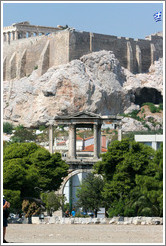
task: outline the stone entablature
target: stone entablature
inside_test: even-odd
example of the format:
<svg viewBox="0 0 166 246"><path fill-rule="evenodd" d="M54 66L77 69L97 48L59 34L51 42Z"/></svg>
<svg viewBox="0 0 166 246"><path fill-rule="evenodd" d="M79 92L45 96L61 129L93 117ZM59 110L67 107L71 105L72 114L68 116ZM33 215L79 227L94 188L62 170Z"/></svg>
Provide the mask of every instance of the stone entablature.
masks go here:
<svg viewBox="0 0 166 246"><path fill-rule="evenodd" d="M11 43L9 42L15 40L19 39L26 38L34 36L44 35L48 33L54 33L63 29L58 27L57 28L53 27L42 26L36 25L30 25L30 23L28 22L21 22L19 23L14 23L10 26L4 27L3 30L3 38L4 42L6 42Z"/></svg>

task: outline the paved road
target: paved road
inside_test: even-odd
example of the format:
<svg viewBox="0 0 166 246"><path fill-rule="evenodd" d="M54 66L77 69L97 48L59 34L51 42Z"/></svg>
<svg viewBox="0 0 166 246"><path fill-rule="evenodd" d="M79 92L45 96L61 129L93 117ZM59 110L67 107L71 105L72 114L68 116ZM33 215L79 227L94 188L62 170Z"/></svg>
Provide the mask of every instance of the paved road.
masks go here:
<svg viewBox="0 0 166 246"><path fill-rule="evenodd" d="M102 225L100 224L96 225L91 224L87 225L77 224L24 224L9 224L7 230L6 240L10 242L17 243L41 243L59 243L76 243L74 244L83 243L107 243L111 244L116 243L163 243L163 225L112 225L106 224Z"/></svg>

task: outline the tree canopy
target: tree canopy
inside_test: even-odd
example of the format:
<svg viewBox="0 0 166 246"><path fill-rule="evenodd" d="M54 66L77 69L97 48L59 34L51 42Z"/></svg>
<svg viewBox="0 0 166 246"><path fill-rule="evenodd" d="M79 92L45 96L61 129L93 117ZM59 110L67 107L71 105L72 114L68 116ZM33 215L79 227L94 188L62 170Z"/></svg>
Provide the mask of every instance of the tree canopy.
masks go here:
<svg viewBox="0 0 166 246"><path fill-rule="evenodd" d="M79 189L77 189L77 193L76 194L78 198L77 204L81 207L86 211L90 210L94 210L95 211L95 215L97 215L97 212L99 209L103 204L103 200L101 192L103 191L104 183L104 182L101 176L97 176L92 173L89 173L85 179L82 182Z"/></svg>
<svg viewBox="0 0 166 246"><path fill-rule="evenodd" d="M33 188L38 187L43 191L48 191L56 190L60 187L63 177L67 176L68 166L61 158L60 153L55 153L51 155L47 150L39 146L34 143L15 143L5 147L4 152L3 175L3 186L5 190L9 190L20 191L20 198L35 196L33 197L39 197L39 192Z"/></svg>
<svg viewBox="0 0 166 246"><path fill-rule="evenodd" d="M104 179L104 186L102 194L105 201L109 210L109 215L112 216L122 215L125 216L134 216L138 215L151 216L162 216L162 195L163 191L162 187L163 185L162 180L162 150L155 151L150 147L140 143L134 141L130 141L127 139L120 141L114 141L110 147L109 146L108 152L102 155L102 160L95 164L94 168L96 173L101 174Z"/></svg>

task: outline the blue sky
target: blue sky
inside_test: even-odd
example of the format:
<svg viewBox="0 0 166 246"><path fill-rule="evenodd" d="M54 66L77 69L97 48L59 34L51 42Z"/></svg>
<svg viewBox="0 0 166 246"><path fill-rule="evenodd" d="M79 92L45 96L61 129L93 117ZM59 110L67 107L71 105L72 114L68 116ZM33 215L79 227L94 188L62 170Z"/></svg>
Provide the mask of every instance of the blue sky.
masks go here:
<svg viewBox="0 0 166 246"><path fill-rule="evenodd" d="M32 24L37 25L52 26L56 27L58 25L68 25L69 27L73 27L77 30L118 36L136 38L144 38L146 36L163 30L163 13L164 11L162 1L150 2L128 2L120 3L118 2L114 3L110 2L102 3L104 2L83 3L79 2L69 3L65 3L53 1L48 3L47 1L33 3L31 2L17 2L13 3L5 1L3 5L3 26L7 26L17 22L28 21ZM153 17L153 14L159 11L162 11L162 21L156 22Z"/></svg>

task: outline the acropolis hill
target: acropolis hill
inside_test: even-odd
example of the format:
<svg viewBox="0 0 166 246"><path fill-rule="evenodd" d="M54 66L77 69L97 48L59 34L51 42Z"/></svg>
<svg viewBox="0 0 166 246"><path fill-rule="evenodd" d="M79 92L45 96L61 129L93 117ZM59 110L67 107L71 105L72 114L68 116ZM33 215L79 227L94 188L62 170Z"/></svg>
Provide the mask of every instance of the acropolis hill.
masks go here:
<svg viewBox="0 0 166 246"><path fill-rule="evenodd" d="M120 37L84 32L79 32L71 28L59 26L57 27L46 27L30 25L29 22L23 22L4 28L4 50L3 73L4 77L3 90L3 119L16 125L21 124L27 127L37 127L40 125L49 125L52 120L57 116L66 115L72 115L82 111L103 115L116 115L131 112L139 109L143 103L150 102L157 104L163 103L163 42L162 33L153 34L145 39L137 40L129 38ZM146 130L143 125L133 124L130 122L128 128ZM155 128L162 126L162 118L156 119Z"/></svg>
<svg viewBox="0 0 166 246"><path fill-rule="evenodd" d="M136 39L125 37L119 37L94 33L76 31L75 29L60 26L56 27L49 27L33 25L26 21L19 23L15 23L8 27L4 27L3 32L4 39L3 54L3 71L4 81L7 80L18 79L31 74L35 68L38 68L38 74L39 76L45 73L50 67L67 63L84 55L95 51L106 50L113 51L121 66L125 67L134 74L147 72L151 64L163 56L163 40L162 33L153 34L143 39Z"/></svg>

